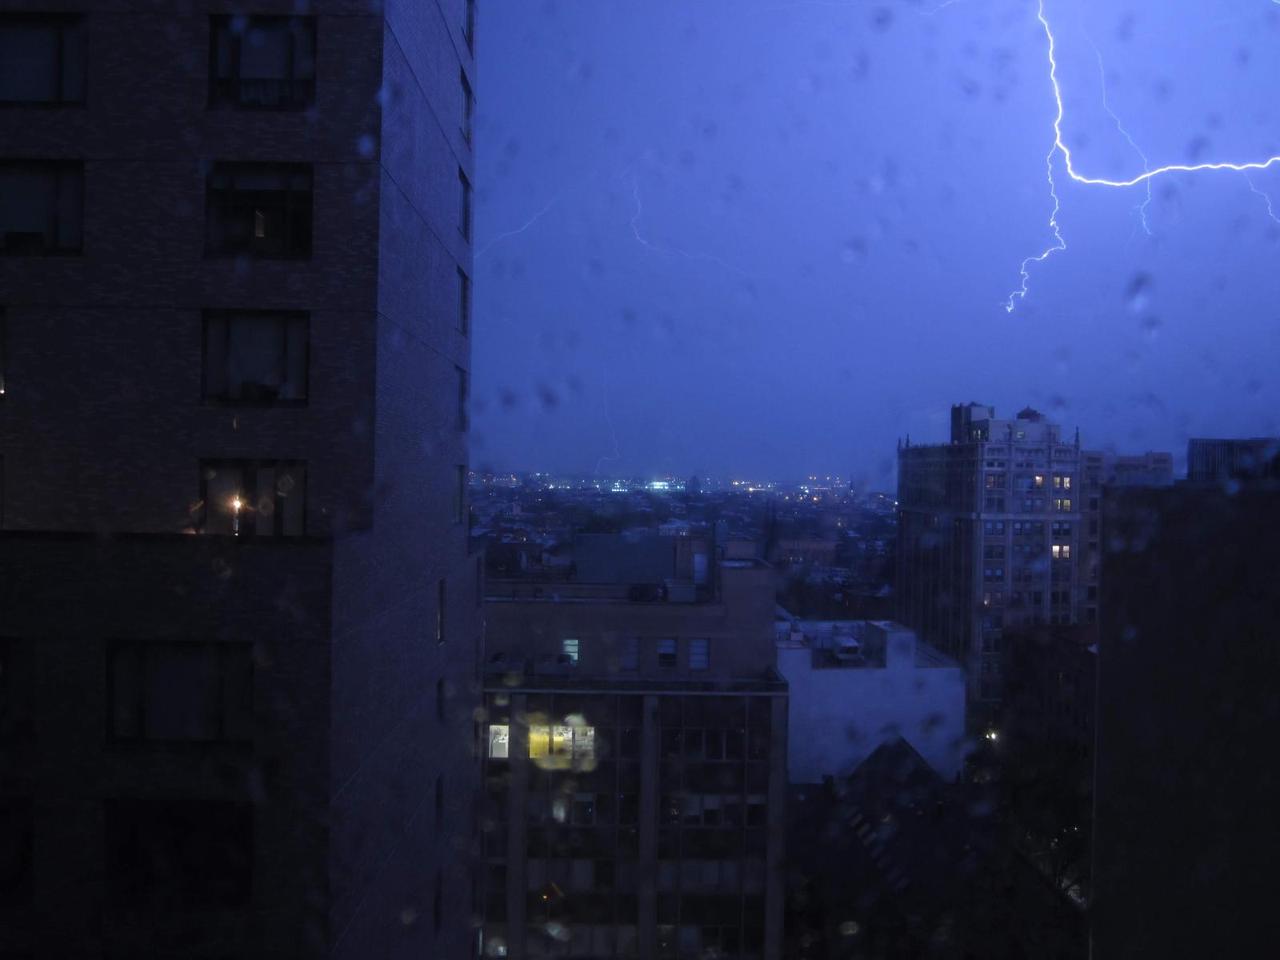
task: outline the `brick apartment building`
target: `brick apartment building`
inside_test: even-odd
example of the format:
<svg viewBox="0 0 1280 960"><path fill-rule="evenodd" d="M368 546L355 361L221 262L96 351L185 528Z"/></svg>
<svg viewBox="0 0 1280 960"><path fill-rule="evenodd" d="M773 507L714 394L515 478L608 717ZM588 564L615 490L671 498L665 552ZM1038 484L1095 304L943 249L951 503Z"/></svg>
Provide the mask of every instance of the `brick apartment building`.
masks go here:
<svg viewBox="0 0 1280 960"><path fill-rule="evenodd" d="M132 4L90 0L61 4L3 2L0 11L0 858L0 954L17 956L464 957L474 946L466 849L478 774L470 743L479 626L477 557L468 555L465 500L470 236L472 2L445 0L383 5L341 0Z"/></svg>

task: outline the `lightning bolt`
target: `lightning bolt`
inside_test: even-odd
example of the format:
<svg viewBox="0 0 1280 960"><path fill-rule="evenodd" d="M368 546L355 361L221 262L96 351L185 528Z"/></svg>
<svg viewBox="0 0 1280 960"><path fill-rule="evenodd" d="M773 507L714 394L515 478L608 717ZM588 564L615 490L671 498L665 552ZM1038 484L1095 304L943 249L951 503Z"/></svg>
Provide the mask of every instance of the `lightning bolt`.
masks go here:
<svg viewBox="0 0 1280 960"><path fill-rule="evenodd" d="M1275 222L1280 223L1280 219L1274 211L1271 198L1269 194L1257 188L1247 171L1243 175L1250 188L1251 192L1259 196L1264 200L1269 217ZM1280 4L1280 0L1273 0L1274 3Z"/></svg>
<svg viewBox="0 0 1280 960"><path fill-rule="evenodd" d="M477 259L483 256L492 247L503 240L522 234L532 227L553 208L560 198L556 195L541 209L520 227L499 234L484 244L475 255Z"/></svg>
<svg viewBox="0 0 1280 960"><path fill-rule="evenodd" d="M701 261L712 262L744 279L751 281L753 277L739 268L712 254L688 251L676 246L667 244L661 245L652 242L641 233L639 225L645 214L637 175L631 171L632 194L635 205L635 210L629 222L630 228L635 240L647 249L664 256L673 254L690 261Z"/></svg>
<svg viewBox="0 0 1280 960"><path fill-rule="evenodd" d="M1054 157L1060 155L1069 179L1084 185L1122 189L1150 182L1156 177L1174 173L1197 173L1209 171L1230 171L1246 173L1270 168L1280 162L1280 155L1273 155L1258 161L1235 162L1219 161L1191 164L1172 164L1146 169L1140 174L1124 180L1087 176L1076 170L1070 149L1063 140L1062 129L1064 106L1061 89L1057 75L1056 42L1051 25L1045 13L1045 0L1037 0L1037 18L1046 37L1049 78L1056 105L1056 114L1053 122L1054 138L1046 159L1047 179L1053 204L1048 224L1056 241L1041 253L1024 259L1020 266L1021 286L1010 294L1004 305L1007 312L1012 312L1019 300L1025 299L1029 289L1029 268L1031 264L1043 262L1056 252L1065 251L1066 247L1057 219L1061 206L1054 177Z"/></svg>
<svg viewBox="0 0 1280 960"><path fill-rule="evenodd" d="M1144 171L1150 171L1150 165L1147 157L1126 129L1116 113L1112 109L1108 102L1106 72L1101 52L1090 38L1089 43L1093 48L1098 66L1102 103L1103 108L1114 122L1117 130L1125 139L1141 159ZM1152 200L1151 180L1146 181L1146 199L1136 207L1143 230L1149 236L1153 235L1147 217L1147 209Z"/></svg>

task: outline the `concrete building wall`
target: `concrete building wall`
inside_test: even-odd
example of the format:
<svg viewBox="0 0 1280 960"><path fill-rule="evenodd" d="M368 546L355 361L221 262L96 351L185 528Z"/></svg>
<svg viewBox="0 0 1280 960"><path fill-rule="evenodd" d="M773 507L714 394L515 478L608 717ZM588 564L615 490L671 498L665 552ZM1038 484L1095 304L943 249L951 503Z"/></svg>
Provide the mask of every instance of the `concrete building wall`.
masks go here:
<svg viewBox="0 0 1280 960"><path fill-rule="evenodd" d="M789 779L792 783L811 784L848 775L881 744L901 735L945 780L954 780L960 772L965 752L965 677L958 664L926 665L918 664L914 649L903 659L890 659L885 666L815 667L815 651L811 646L783 643L778 648L778 670L787 679L790 695L788 754Z"/></svg>

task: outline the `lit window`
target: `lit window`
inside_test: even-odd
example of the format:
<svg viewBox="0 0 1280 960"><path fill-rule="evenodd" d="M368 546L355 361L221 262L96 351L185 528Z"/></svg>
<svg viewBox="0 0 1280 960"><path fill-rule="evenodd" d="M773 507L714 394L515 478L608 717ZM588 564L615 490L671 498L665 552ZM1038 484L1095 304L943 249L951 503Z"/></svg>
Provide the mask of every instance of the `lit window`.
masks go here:
<svg viewBox="0 0 1280 960"><path fill-rule="evenodd" d="M1056 511L1063 512L1070 512L1072 508L1072 501L1069 499L1055 499L1054 503Z"/></svg>
<svg viewBox="0 0 1280 960"><path fill-rule="evenodd" d="M1066 544L1054 544L1052 547L1052 555L1054 559L1070 559L1071 551L1070 545Z"/></svg>
<svg viewBox="0 0 1280 960"><path fill-rule="evenodd" d="M574 665L579 662L580 648L580 641L577 639L571 639L567 638L562 640L562 650L561 661Z"/></svg>
<svg viewBox="0 0 1280 960"><path fill-rule="evenodd" d="M492 724L489 728L489 737L488 756L493 759L509 759L509 724Z"/></svg>
<svg viewBox="0 0 1280 960"><path fill-rule="evenodd" d="M1045 479L1043 475L1035 475L1033 478L1033 484L1034 488L1039 489L1043 488Z"/></svg>
<svg viewBox="0 0 1280 960"><path fill-rule="evenodd" d="M210 460L201 462L201 503L203 507L202 532L240 536L301 536L305 530L306 464L295 461Z"/></svg>
<svg viewBox="0 0 1280 960"><path fill-rule="evenodd" d="M528 732L529 742L529 757L533 759L544 759L550 754L550 727L545 725L531 725Z"/></svg>
<svg viewBox="0 0 1280 960"><path fill-rule="evenodd" d="M594 727L570 722L552 725L532 724L529 728L529 758L544 761L543 767L566 767L573 763L594 760Z"/></svg>

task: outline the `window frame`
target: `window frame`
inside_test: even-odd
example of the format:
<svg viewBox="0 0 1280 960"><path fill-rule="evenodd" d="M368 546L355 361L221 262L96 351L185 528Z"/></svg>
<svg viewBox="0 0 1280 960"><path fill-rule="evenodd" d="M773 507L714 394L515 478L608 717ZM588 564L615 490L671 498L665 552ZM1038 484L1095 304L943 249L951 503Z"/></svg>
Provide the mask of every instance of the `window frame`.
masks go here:
<svg viewBox="0 0 1280 960"><path fill-rule="evenodd" d="M254 407L307 407L310 399L311 359L311 315L309 311L244 309L207 309L202 311L201 326L202 365L201 372L201 399L204 404L214 406ZM226 324L226 347L225 354L229 367L230 347L232 336L231 319L246 319L281 322L283 329L285 353L283 360L287 370L288 362L288 339L289 323L296 321L303 322L302 367L303 373L302 396L295 398L275 398L233 397L210 394L209 369L210 322L220 320ZM0 386L2 386L2 371L0 371Z"/></svg>
<svg viewBox="0 0 1280 960"><path fill-rule="evenodd" d="M463 168L459 165L458 172L458 177L460 188L460 205L458 230L464 240L470 243L472 239L473 187L470 179Z"/></svg>
<svg viewBox="0 0 1280 960"><path fill-rule="evenodd" d="M463 107L461 131L464 143L473 147L474 97L474 92L465 70L463 68L460 72L460 81L463 98Z"/></svg>
<svg viewBox="0 0 1280 960"><path fill-rule="evenodd" d="M241 746L252 744L254 739L252 731L241 736L229 734L226 729L228 699L227 675L232 653L246 654L249 668L248 685L250 726L256 725L257 713L255 699L256 671L252 651L252 643L247 641L218 641L177 637L133 638L114 637L107 641L105 649L105 690L106 694L105 733L107 742L115 746L132 746L176 749L184 746L207 747L220 745ZM188 647L216 650L218 711L217 735L207 738L192 737L148 736L146 730L146 701L149 669L148 652L163 647ZM116 705L119 694L116 673L117 658L125 651L134 651L139 669L135 714L136 733L128 734L118 732L116 720Z"/></svg>
<svg viewBox="0 0 1280 960"><path fill-rule="evenodd" d="M307 536L308 516L307 504L308 472L308 461L304 459L286 458L237 458L215 457L200 459L198 463L200 504L196 526L197 532L203 536L216 536L237 539L265 540L272 539L295 539ZM207 474L210 468L222 467L233 465L243 470L251 468L253 472L252 492L247 489L251 484L245 479L245 498L252 503L257 494L257 473L260 469L301 468L301 510L300 531L296 533L283 533L284 519L279 502L281 498L277 488L273 512L275 532L267 534L256 533L256 522L245 525L247 529L234 533L212 533L208 532L209 518L209 478Z"/></svg>
<svg viewBox="0 0 1280 960"><path fill-rule="evenodd" d="M471 278L464 270L460 264L457 268L457 274L459 281L459 299L457 323L457 329L464 337L469 336L471 324Z"/></svg>
<svg viewBox="0 0 1280 960"><path fill-rule="evenodd" d="M230 28L236 16L225 14L210 14L208 19L209 39L209 64L207 108L211 110L224 109L276 112L293 112L309 110L316 105L319 67L318 56L318 24L315 15L255 14L244 16L245 24L244 30L238 34ZM281 24L290 29L289 62L289 76L269 79L296 86L302 83L306 92L275 104L246 102L239 91L245 82L240 72L242 62L241 51L247 32L256 25ZM298 25L310 28L313 75L309 78L295 76L298 55L295 31ZM232 41L228 56L236 76L224 78L218 75L218 41L224 24ZM235 84L239 94L233 96L225 92L224 87Z"/></svg>
<svg viewBox="0 0 1280 960"><path fill-rule="evenodd" d="M315 172L313 163L217 161L210 165L205 184L205 217L204 258L213 260L246 257L255 260L308 261L314 257L315 223ZM225 215L239 208L250 209L254 218L262 211L254 206L253 199L257 195L282 197L286 237L281 251L255 249L256 236L251 236L240 247L227 240L225 225L236 218ZM308 185L305 190L291 186L274 190L250 190L234 187L236 175L275 173L288 183L305 175ZM216 221L224 227L221 237L215 233L215 210L220 211ZM215 184L221 178L227 178L231 185L220 187Z"/></svg>
<svg viewBox="0 0 1280 960"><path fill-rule="evenodd" d="M678 638L659 638L656 642L657 663L659 668L666 670L677 669L679 665L679 645Z"/></svg>
<svg viewBox="0 0 1280 960"><path fill-rule="evenodd" d="M8 249L7 237L11 234L26 235L31 231L14 231L0 232L0 257L78 257L84 254L84 240L86 188L85 167L83 160L62 158L2 158L0 162L0 170L31 171L52 176L54 185L52 210L46 211L46 231L41 233L41 246L39 250L23 250L17 243L12 251ZM77 244L62 246L59 238L62 221L61 209L64 201L63 193L69 176L78 186L77 208L78 218ZM51 243L48 230L51 225Z"/></svg>
<svg viewBox="0 0 1280 960"><path fill-rule="evenodd" d="M0 27L6 22L13 23L44 24L55 27L57 31L57 61L54 67L57 78L57 96L52 100L13 100L0 97L0 108L20 107L25 108L57 109L73 106L85 107L87 100L89 55L87 31L85 27L85 14L78 12L42 12L28 11L0 11ZM67 44L67 31L69 27L77 27L80 31L80 90L78 96L68 97L64 90L68 57Z"/></svg>

